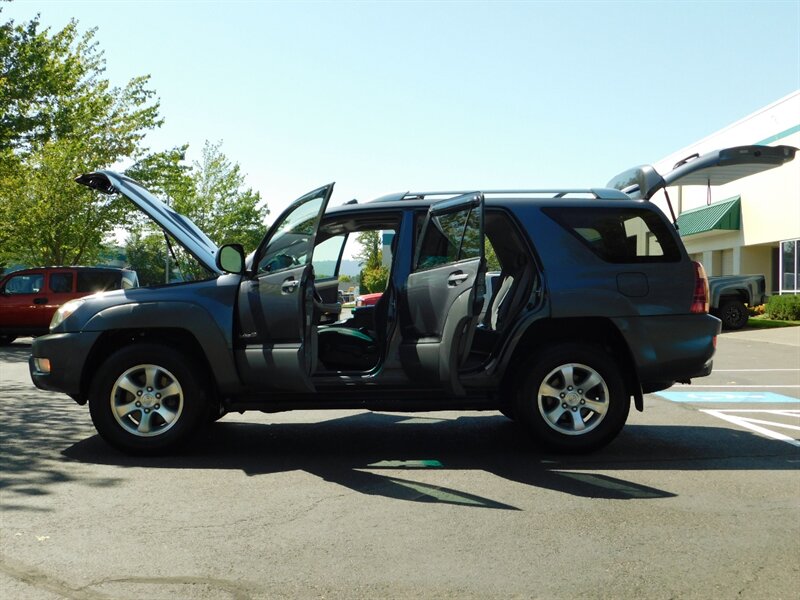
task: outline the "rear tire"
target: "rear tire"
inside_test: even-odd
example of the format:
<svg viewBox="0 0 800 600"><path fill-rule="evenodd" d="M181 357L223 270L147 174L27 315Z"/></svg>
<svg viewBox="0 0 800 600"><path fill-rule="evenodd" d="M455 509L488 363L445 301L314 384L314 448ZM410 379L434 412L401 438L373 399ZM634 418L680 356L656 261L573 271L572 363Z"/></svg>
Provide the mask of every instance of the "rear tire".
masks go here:
<svg viewBox="0 0 800 600"><path fill-rule="evenodd" d="M728 300L723 303L718 311L718 315L725 329L737 330L742 328L747 324L749 317L747 309L742 301L736 300Z"/></svg>
<svg viewBox="0 0 800 600"><path fill-rule="evenodd" d="M137 344L119 350L98 368L90 387L89 402L91 418L98 432L107 443L124 452L139 455L160 454L177 448L196 432L208 416L208 382L196 365L177 349L155 344Z"/></svg>
<svg viewBox="0 0 800 600"><path fill-rule="evenodd" d="M534 441L545 449L569 453L589 452L603 447L615 438L626 422L630 407L630 400L617 364L598 346L587 344L565 343L547 347L532 358L530 364L520 363L520 369L528 371L518 379L514 401L514 415L534 433Z"/></svg>

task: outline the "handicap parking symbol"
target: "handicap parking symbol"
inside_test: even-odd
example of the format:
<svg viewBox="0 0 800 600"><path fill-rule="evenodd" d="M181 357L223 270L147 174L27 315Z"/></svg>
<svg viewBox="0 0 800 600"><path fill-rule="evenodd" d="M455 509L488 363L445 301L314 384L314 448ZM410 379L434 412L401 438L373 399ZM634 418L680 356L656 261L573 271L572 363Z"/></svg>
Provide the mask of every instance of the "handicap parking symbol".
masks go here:
<svg viewBox="0 0 800 600"><path fill-rule="evenodd" d="M800 399L771 392L736 392L732 391L720 392L703 391L689 392L680 392L664 391L656 393L657 395L670 401L684 403L800 403Z"/></svg>

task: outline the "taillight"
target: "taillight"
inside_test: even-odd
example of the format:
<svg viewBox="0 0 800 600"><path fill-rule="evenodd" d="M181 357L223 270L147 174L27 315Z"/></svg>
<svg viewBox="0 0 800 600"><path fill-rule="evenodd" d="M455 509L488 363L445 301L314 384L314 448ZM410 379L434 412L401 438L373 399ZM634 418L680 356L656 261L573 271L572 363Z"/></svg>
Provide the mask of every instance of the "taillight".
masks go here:
<svg viewBox="0 0 800 600"><path fill-rule="evenodd" d="M695 278L694 289L690 311L692 313L709 313L709 286L708 279L702 264L697 261L693 261L695 272Z"/></svg>

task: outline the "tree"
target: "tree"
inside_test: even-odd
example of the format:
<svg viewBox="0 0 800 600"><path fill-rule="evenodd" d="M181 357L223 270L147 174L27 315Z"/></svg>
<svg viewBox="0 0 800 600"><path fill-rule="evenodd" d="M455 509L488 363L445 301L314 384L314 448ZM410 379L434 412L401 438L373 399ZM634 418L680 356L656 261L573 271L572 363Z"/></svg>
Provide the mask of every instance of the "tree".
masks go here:
<svg viewBox="0 0 800 600"><path fill-rule="evenodd" d="M66 265L95 262L106 246L110 244L114 225L123 222L126 208L124 199L96 194L72 181L76 173L88 170L83 158L85 145L80 140L60 139L47 142L35 150L17 170L17 177L6 180L15 182L14 190L4 190L9 201L4 203L4 216L2 228L3 253L18 260L40 265Z"/></svg>
<svg viewBox="0 0 800 600"><path fill-rule="evenodd" d="M146 156L126 172L168 203L177 211L191 219L218 245L228 242L242 243L247 253L255 248L265 234L264 220L269 210L261 201L260 194L245 186L239 165L230 161L222 151L220 143L213 144L205 142L200 160L193 163L190 167L180 164L188 146ZM165 282L165 243L163 234L150 221L139 219L126 245L126 249L132 268L146 272L158 282ZM178 264L170 268L175 274L187 279L206 278L209 273L174 242L172 250L178 258ZM162 253L157 257L156 248L162 248ZM147 261L156 265L147 265Z"/></svg>
<svg viewBox="0 0 800 600"><path fill-rule="evenodd" d="M142 140L147 131L161 124L153 91L147 89L148 76L132 78L123 88L114 88L103 76L105 60L94 39L95 30L79 33L75 20L59 31L43 30L37 17L21 25L9 20L0 26L0 221L0 260L39 264L73 264L92 261L100 253L116 227L123 223L120 201L87 190L71 181L78 174L108 167L123 158L143 154Z"/></svg>
<svg viewBox="0 0 800 600"><path fill-rule="evenodd" d="M230 161L221 149L221 141L214 144L205 141L200 161L194 161L191 173L193 193L187 196L175 196L174 201L175 209L193 219L202 230L218 245L228 242L234 242L242 244L247 252L254 250L265 234L264 220L269 213L268 208L262 204L260 194L245 185L244 177L238 164Z"/></svg>
<svg viewBox="0 0 800 600"><path fill-rule="evenodd" d="M140 230L134 230L126 242L125 249L128 263L137 273L140 286L149 286L165 283L165 261L167 254L167 248L163 237L151 232L147 233Z"/></svg>
<svg viewBox="0 0 800 600"><path fill-rule="evenodd" d="M361 246L361 252L355 256L362 268L360 275L360 288L363 293L383 292L386 288L389 272L382 264L383 256L379 231L374 230L359 233L356 239Z"/></svg>

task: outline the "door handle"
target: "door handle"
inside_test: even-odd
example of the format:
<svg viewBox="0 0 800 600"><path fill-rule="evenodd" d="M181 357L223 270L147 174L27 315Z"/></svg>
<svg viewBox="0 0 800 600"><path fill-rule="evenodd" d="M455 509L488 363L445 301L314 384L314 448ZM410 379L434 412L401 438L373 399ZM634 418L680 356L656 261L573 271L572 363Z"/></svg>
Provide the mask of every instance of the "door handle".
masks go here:
<svg viewBox="0 0 800 600"><path fill-rule="evenodd" d="M299 285L299 281L293 278L284 280L281 286L282 293L286 294L293 293L298 286Z"/></svg>
<svg viewBox="0 0 800 600"><path fill-rule="evenodd" d="M48 299L45 297L41 297L37 298L33 298L33 304L40 305L47 304Z"/></svg>
<svg viewBox="0 0 800 600"><path fill-rule="evenodd" d="M469 274L460 271L456 271L458 272L451 273L448 278L448 287L454 287L460 284L464 281L469 278Z"/></svg>

